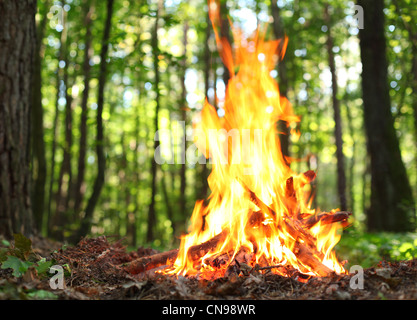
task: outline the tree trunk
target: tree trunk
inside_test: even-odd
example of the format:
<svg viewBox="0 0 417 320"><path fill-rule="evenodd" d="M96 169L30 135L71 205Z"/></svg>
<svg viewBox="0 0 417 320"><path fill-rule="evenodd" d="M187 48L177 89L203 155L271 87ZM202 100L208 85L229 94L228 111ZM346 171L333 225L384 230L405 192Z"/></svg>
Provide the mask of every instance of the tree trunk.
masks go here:
<svg viewBox="0 0 417 320"><path fill-rule="evenodd" d="M34 219L34 224L37 232L41 233L44 219L45 203L45 193L46 177L47 173L46 166L43 116L42 93L42 63L44 52L44 47L42 43L44 36L47 19L47 10L49 10L50 2L46 1L43 6L43 10L40 14L42 18L37 26L37 31L36 48L34 56L33 69L32 98L32 109L31 113L32 119L32 152L33 156L32 165L32 208Z"/></svg>
<svg viewBox="0 0 417 320"><path fill-rule="evenodd" d="M371 202L367 214L367 226L369 231L390 231L399 232L415 230L415 211L413 197L405 167L402 161L399 143L394 127L394 123L390 108L391 104L387 79L387 69L386 44L384 30L384 0L369 1L361 0L357 2L364 8L364 28L359 31L362 68L362 92L364 111L364 118L368 149L370 154L371 180Z"/></svg>
<svg viewBox="0 0 417 320"><path fill-rule="evenodd" d="M205 97L208 101L208 97L209 83L211 66L210 59L210 50L209 46L210 36L211 25L209 15L207 11L206 20L207 25L206 28L204 48L204 83ZM202 164L201 169L201 188L199 196L200 199L205 199L207 195L208 191L208 177L209 173L207 164L208 160L207 158L206 161Z"/></svg>
<svg viewBox="0 0 417 320"><path fill-rule="evenodd" d="M220 17L221 21L220 32L220 37L223 38L227 39L227 41L231 46L232 44L230 33L230 27L228 17L228 12L227 1L223 0L221 0L220 3ZM223 64L223 81L226 88L230 78L230 72L226 66L227 65Z"/></svg>
<svg viewBox="0 0 417 320"><path fill-rule="evenodd" d="M397 0L394 0L393 3L395 7L396 12L401 19L404 29L406 29L408 34L409 43L411 47L411 77L410 86L412 90L412 100L411 100L413 112L414 119L415 139L417 145L417 27L415 23L411 19L411 25L403 16L401 11L401 7L405 7L403 3L399 4Z"/></svg>
<svg viewBox="0 0 417 320"><path fill-rule="evenodd" d="M187 120L187 115L186 110L187 106L186 97L187 94L186 89L185 79L187 64L186 65L187 47L187 42L188 24L189 23L185 22L183 32L183 59L182 64L181 87L181 91L180 112L181 120L183 123L183 138L182 145L184 148L183 153L181 158L180 179L179 209L182 216L186 213L186 189L187 185L186 176L186 161L185 152L187 144L186 134Z"/></svg>
<svg viewBox="0 0 417 320"><path fill-rule="evenodd" d="M56 162L55 158L56 154L58 130L60 113L59 106L59 100L61 93L62 73L62 69L58 66L56 70L56 90L55 111L54 118L52 126L52 132L53 134L51 146L50 174L48 189L47 216L47 236L52 238L55 231L53 219L54 217L52 213L52 200L54 193L55 170ZM58 56L60 61L64 59L63 37L61 33L59 50L58 51Z"/></svg>
<svg viewBox="0 0 417 320"><path fill-rule="evenodd" d="M280 53L284 49L283 45L283 41L285 36L283 23L280 14L280 10L278 6L276 1L271 1L271 7L270 5L271 14L273 18L273 24L272 24L274 35L276 39L282 39L282 41L278 49ZM279 120L278 123L278 129L281 134L279 135L281 147L281 151L285 159L290 156L289 147L290 142L289 140L290 134L290 130L286 121ZM287 69L286 64L283 59L280 59L278 63L278 74L280 79L279 83L280 97L286 97L288 93L288 84Z"/></svg>
<svg viewBox="0 0 417 320"><path fill-rule="evenodd" d="M81 222L80 228L78 232L78 238L86 236L89 232L91 228L94 210L99 199L100 194L105 181L105 173L106 161L104 151L104 143L103 120L102 116L104 104L104 92L107 74L107 59L109 46L109 42L114 0L107 0L107 16L105 22L104 31L102 41L102 46L100 56L100 65L98 83L97 113L96 116L96 149L98 169L96 178L94 182L92 193L88 201L85 211L85 215Z"/></svg>
<svg viewBox="0 0 417 320"><path fill-rule="evenodd" d="M87 145L87 130L88 108L88 100L90 89L91 70L90 61L93 53L92 46L92 34L91 30L92 26L92 16L95 9L94 4L87 0L85 1L86 13L84 23L86 29L83 67L84 77L84 88L82 96L81 107L80 132L79 146L78 167L77 179L74 190L74 212L76 215L81 208L84 194L84 190L83 186L85 173Z"/></svg>
<svg viewBox="0 0 417 320"><path fill-rule="evenodd" d="M64 62L62 83L64 88L65 98L65 110L64 133L65 140L63 150L63 158L59 172L57 190L55 199L56 207L55 213L53 219L53 230L52 234L54 239L61 241L64 239L64 229L66 222L67 208L68 210L67 201L69 195L72 178L71 161L72 133L72 103L73 99L70 93L69 75L68 71L69 67L68 54L68 27L66 11L64 9L64 26L61 33L62 59Z"/></svg>
<svg viewBox="0 0 417 320"><path fill-rule="evenodd" d="M352 157L349 164L348 169L349 174L348 177L349 177L347 181L349 197L349 203L348 207L350 211L355 212L354 184L355 184L354 172L356 155L356 147L354 143L351 148L352 148ZM347 123L348 133L351 137L355 137L355 129L353 125L353 121L349 103L348 104L349 99L346 91L345 96L346 98L344 99L346 104L345 107L347 119Z"/></svg>
<svg viewBox="0 0 417 320"><path fill-rule="evenodd" d="M0 0L0 132L0 234L7 238L11 238L14 233L21 232L29 236L33 231L30 185L31 176L29 168L31 93L32 67L36 44L36 26L35 22L36 6L36 0L18 0L12 1Z"/></svg>
<svg viewBox="0 0 417 320"><path fill-rule="evenodd" d="M159 61L159 49L158 38L159 20L162 8L163 2L160 0L158 0L158 4L156 14L154 27L151 42L153 54L153 64L155 76L154 83L156 94L155 102L156 104L155 110L154 125L155 132L157 132L159 128L160 92L159 86L160 82ZM148 219L146 239L148 243L154 240L154 230L156 222L155 204L155 200L157 191L157 186L156 182L158 170L158 165L154 158L155 157L151 157L151 199L148 212ZM154 139L154 151L158 150L160 144L159 139Z"/></svg>
<svg viewBox="0 0 417 320"><path fill-rule="evenodd" d="M328 28L328 33L326 43L329 67L330 69L332 81L332 103L334 112L335 132L337 167L337 185L340 209L343 211L347 211L346 188L346 178L344 164L345 161L343 151L342 126L340 108L340 102L337 96L338 92L338 88L336 71L334 54L333 51L334 41L331 33L332 29L329 12L329 5L325 3L324 18Z"/></svg>

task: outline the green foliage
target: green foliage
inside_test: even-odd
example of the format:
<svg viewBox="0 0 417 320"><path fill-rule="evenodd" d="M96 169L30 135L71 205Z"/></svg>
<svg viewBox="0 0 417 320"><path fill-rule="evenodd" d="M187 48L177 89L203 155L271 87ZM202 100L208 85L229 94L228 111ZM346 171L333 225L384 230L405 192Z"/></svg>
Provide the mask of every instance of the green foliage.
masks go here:
<svg viewBox="0 0 417 320"><path fill-rule="evenodd" d="M13 276L18 277L22 276L28 269L29 267L33 265L33 263L28 261L23 261L17 257L15 256L8 256L6 261L3 262L1 266L2 269L6 269L11 268L13 271Z"/></svg>
<svg viewBox="0 0 417 320"><path fill-rule="evenodd" d="M47 260L44 258L43 258L37 262L35 266L38 276L45 276L47 275L49 271L51 266L54 265L54 261L52 260Z"/></svg>
<svg viewBox="0 0 417 320"><path fill-rule="evenodd" d="M382 260L389 261L410 260L417 256L417 235L415 234L378 233L368 233L351 230L343 234L341 239L336 248L337 255L343 260L348 260L348 266L354 265L358 264L365 268L368 268L376 265Z"/></svg>
<svg viewBox="0 0 417 320"><path fill-rule="evenodd" d="M32 241L21 234L14 234L14 243L15 249L14 253L15 253L17 257L26 259L27 260L29 256L29 254L33 252L32 247Z"/></svg>
<svg viewBox="0 0 417 320"><path fill-rule="evenodd" d="M9 243L9 248L0 248L0 259L1 269L9 269L9 268L13 270L13 276L18 277L22 277L31 266L36 270L38 277L43 277L47 276L50 268L54 263L54 260L46 260L46 258L38 258L34 253L32 247L32 241L21 234L14 234L14 247Z"/></svg>
<svg viewBox="0 0 417 320"><path fill-rule="evenodd" d="M37 290L27 293L28 298L36 300L54 300L58 299L58 296L55 294L49 291L43 290Z"/></svg>
<svg viewBox="0 0 417 320"><path fill-rule="evenodd" d="M18 286L6 280L0 280L0 300L55 300L59 297L52 292L45 290Z"/></svg>
<svg viewBox="0 0 417 320"><path fill-rule="evenodd" d="M21 234L14 234L14 245L12 246L8 241L4 241L3 244L9 246L5 248L0 248L0 263L7 260L8 256L13 256L25 261L29 259L29 258L33 258L34 254L32 248L32 241Z"/></svg>

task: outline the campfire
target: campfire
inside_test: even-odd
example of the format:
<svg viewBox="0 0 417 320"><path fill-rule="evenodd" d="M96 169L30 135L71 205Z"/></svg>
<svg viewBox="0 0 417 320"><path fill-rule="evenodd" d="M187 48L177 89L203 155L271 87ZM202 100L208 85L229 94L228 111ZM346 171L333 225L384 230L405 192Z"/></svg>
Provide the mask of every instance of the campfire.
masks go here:
<svg viewBox="0 0 417 320"><path fill-rule="evenodd" d="M284 57L287 40L265 41L265 32L257 31L253 37L246 39L241 31L233 27L234 48L224 38L220 38L217 29L220 23L218 5L210 1L209 11L221 57L231 76L222 107L222 116L207 100L198 118L194 123L194 141L199 150L211 161L212 169L208 182L211 192L209 199L197 201L191 219L189 233L182 237L179 249L140 258L128 264L126 268L133 274L153 270L166 275L191 276L203 279L213 279L226 276L232 273L245 273L252 269L267 270L285 276L295 276L300 280L315 276L329 276L332 272L346 273L342 263L338 261L334 249L340 238L342 228L346 226L350 213L333 210L324 213L311 208L312 196L310 184L316 177L316 172L294 173L290 167L291 160L282 154L277 124L278 120L284 121L289 127L300 120L293 112L291 105L280 93L278 85L270 73L278 61ZM298 134L292 130L290 134Z"/></svg>

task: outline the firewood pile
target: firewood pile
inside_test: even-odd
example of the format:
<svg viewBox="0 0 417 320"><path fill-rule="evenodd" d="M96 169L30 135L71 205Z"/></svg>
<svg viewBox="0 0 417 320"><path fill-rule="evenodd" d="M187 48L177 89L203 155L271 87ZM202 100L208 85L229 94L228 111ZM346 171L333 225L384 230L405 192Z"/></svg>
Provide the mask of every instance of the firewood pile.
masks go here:
<svg viewBox="0 0 417 320"><path fill-rule="evenodd" d="M224 277L218 278L212 281L190 277L172 276L151 272L144 272L133 274L125 271L124 267L127 263L144 259L149 259L153 256L159 257L164 254L151 249L141 248L128 253L120 241L115 241L110 238L102 237L93 239L84 239L76 246L55 252L53 256L59 264L66 265L71 269L71 274L65 278L66 288L56 293L63 299L136 299L169 300L175 299L202 300L220 299L287 300L321 299L342 300L391 299L417 299L417 288L413 285L417 280L417 259L406 261L391 262L381 261L377 266L364 270L364 289L356 289L351 287L352 274L339 275L332 273L324 277L309 277L300 282L304 276L295 270L288 270L286 277L276 274L272 272L273 266L265 267L249 268L243 263L235 263ZM244 260L243 256L236 260Z"/></svg>
<svg viewBox="0 0 417 320"><path fill-rule="evenodd" d="M315 215L310 215L299 212L292 212L293 204L297 202L296 196L293 183L293 177L287 179L286 184L286 198L289 204L288 207L290 214L285 216L276 227L282 232L287 232L292 238L296 240L293 251L298 260L303 264L314 270L321 276L329 276L333 271L322 263L324 255L316 249L317 239L310 233L310 229L320 222L323 225L340 222L346 225L351 213L346 211L326 212ZM241 265L249 265L253 268L263 269L267 268L271 270L288 269L289 274L292 274L290 266L280 265L268 265L266 261L261 265L253 263L254 252L248 252L246 248L242 248L237 255L233 255L233 252L227 252L213 258L205 260L205 263L211 265L214 269L227 264L226 274L229 274L230 270ZM169 267L174 262L179 252L178 248L170 251L142 257L130 262L123 266L126 271L132 274L138 274L145 273L149 275L156 271ZM241 182L251 200L260 210L253 212L251 210L246 228L263 228L267 235L270 227L262 223L265 215L273 221L277 221L277 214L271 207L267 205L247 186ZM197 261L219 245L228 236L228 230L227 228L206 242L190 247L187 253L189 259L193 261ZM304 173L308 183L312 182L316 176L315 172L310 170ZM252 240L256 252L256 239Z"/></svg>

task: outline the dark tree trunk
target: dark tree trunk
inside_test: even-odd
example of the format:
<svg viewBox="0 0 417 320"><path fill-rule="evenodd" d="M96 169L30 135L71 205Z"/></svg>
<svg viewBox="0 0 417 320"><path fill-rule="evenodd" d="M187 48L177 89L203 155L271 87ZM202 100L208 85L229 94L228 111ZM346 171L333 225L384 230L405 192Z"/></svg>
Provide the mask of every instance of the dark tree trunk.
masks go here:
<svg viewBox="0 0 417 320"><path fill-rule="evenodd" d="M413 197L405 167L402 161L399 143L394 126L393 118L390 110L391 106L387 76L386 44L384 30L384 0L369 1L362 0L357 2L364 8L364 28L359 31L362 68L362 91L364 111L364 118L368 149L370 156L371 178L371 202L367 214L367 226L370 231L388 231L401 232L415 229L415 211Z"/></svg>
<svg viewBox="0 0 417 320"><path fill-rule="evenodd" d="M47 19L47 10L49 10L50 2L48 1L44 3L44 11L39 13L42 17L37 27L37 33L36 48L34 56L33 68L32 97L32 109L31 113L32 119L32 153L33 157L32 162L32 208L34 220L34 225L37 231L41 234L44 219L45 203L45 193L46 177L47 173L46 166L43 116L42 93L42 61L44 53L44 47L42 43L44 36Z"/></svg>
<svg viewBox="0 0 417 320"><path fill-rule="evenodd" d="M338 92L338 88L334 55L333 51L334 41L331 33L332 29L329 11L329 5L326 3L324 13L324 18L328 28L328 31L326 43L328 59L328 62L330 69L332 81L332 103L334 112L335 132L337 167L337 185L340 209L343 211L347 211L346 188L346 178L344 165L345 161L343 151L342 126L340 107L340 102L337 96Z"/></svg>
<svg viewBox="0 0 417 320"><path fill-rule="evenodd" d="M52 200L54 193L55 170L56 164L55 155L56 157L57 142L58 130L60 114L59 105L59 99L61 94L62 74L62 69L58 66L56 70L56 98L55 103L54 118L52 126L52 132L53 134L51 146L50 174L48 189L47 214L47 237L53 237L55 232L54 219L52 212ZM60 61L64 59L63 34L61 34L59 50L58 51L58 56Z"/></svg>
<svg viewBox="0 0 417 320"><path fill-rule="evenodd" d="M67 217L68 203L72 180L71 158L72 138L72 106L73 98L70 92L69 74L68 47L68 29L67 16L64 9L64 26L61 35L62 57L65 64L63 68L63 76L62 83L64 88L65 98L64 144L63 149L63 159L59 171L58 183L55 201L56 203L56 207L55 214L53 218L53 230L52 234L54 239L61 241L64 239L64 228L67 221Z"/></svg>
<svg viewBox="0 0 417 320"><path fill-rule="evenodd" d="M182 216L186 213L186 189L187 185L186 176L186 161L185 152L187 144L186 134L187 118L186 107L187 109L186 95L187 95L185 79L187 64L186 65L187 46L187 42L188 24L189 23L185 22L183 32L183 59L182 64L181 87L181 93L180 110L181 120L183 123L183 137L182 146L184 146L183 154L181 158L180 179L179 209Z"/></svg>
<svg viewBox="0 0 417 320"><path fill-rule="evenodd" d="M113 14L113 8L114 0L107 0L107 16L105 22L104 31L102 41L102 46L100 56L100 65L98 83L97 113L96 116L96 139L95 143L96 145L97 163L98 169L96 178L94 182L92 193L88 201L85 211L85 215L81 222L81 225L77 235L78 239L87 235L91 228L94 210L99 199L101 191L105 181L105 172L106 162L104 150L104 139L103 120L102 116L104 104L104 92L107 74L107 59L109 46L109 42L111 26L111 22Z"/></svg>
<svg viewBox="0 0 417 320"><path fill-rule="evenodd" d="M210 75L211 66L210 59L210 50L209 46L211 25L209 15L207 11L206 20L207 25L206 27L204 49L204 67L205 65L204 74L204 83L205 97L208 101L208 95ZM199 196L200 199L205 199L207 195L209 187L208 186L208 179L209 172L207 164L208 160L207 158L206 160L202 165L201 175L200 179L202 185Z"/></svg>
<svg viewBox="0 0 417 320"><path fill-rule="evenodd" d="M160 83L159 60L159 49L158 38L159 20L163 4L161 0L159 0L157 5L158 5L156 13L155 22L151 42L153 54L153 64L155 76L154 83L156 94L155 102L156 104L155 110L154 125L155 132L157 132L159 128L160 93L159 85ZM147 242L150 242L154 240L154 229L156 224L155 201L157 190L157 184L156 182L158 170L158 164L152 156L151 159L151 199L148 211L148 219L146 239ZM160 144L159 139L154 139L154 151L158 150Z"/></svg>
<svg viewBox="0 0 417 320"><path fill-rule="evenodd" d="M401 8L404 7L404 3L399 4L397 0L394 0L393 3L395 7L397 13L400 18L402 23L408 34L409 43L411 47L411 77L410 86L412 90L412 106L414 118L415 136L415 140L417 145L417 27L413 20L409 23L402 15Z"/></svg>
<svg viewBox="0 0 417 320"><path fill-rule="evenodd" d="M270 9L273 20L273 24L272 24L274 35L276 39L282 39L279 48L278 47L279 52L283 52L284 48L283 46L285 34L284 27L280 13L280 10L278 6L276 1L271 1ZM289 149L290 141L289 143L290 130L286 121L279 120L278 125L278 130L282 133L278 136L280 137L281 151L284 156L284 159L290 155ZM287 97L288 91L288 86L287 67L285 62L282 57L278 63L278 74L280 79L279 83L280 97Z"/></svg>
<svg viewBox="0 0 417 320"><path fill-rule="evenodd" d="M352 148L352 157L348 166L348 172L349 172L347 181L349 198L349 203L347 207L351 212L355 212L355 202L354 193L355 177L354 173L356 154L356 147L354 143L351 148ZM347 123L348 133L351 137L355 137L355 129L353 125L353 121L349 103L348 104L349 99L346 91L344 100L345 102L345 108L347 119Z"/></svg>
<svg viewBox="0 0 417 320"><path fill-rule="evenodd" d="M84 88L82 96L81 105L80 134L79 144L78 167L77 178L74 189L74 213L78 213L82 205L84 193L83 182L84 184L85 168L86 166L87 138L88 100L90 89L91 70L90 61L93 52L92 47L92 34L91 30L92 24L92 16L94 12L94 4L87 0L85 1L86 13L84 23L86 29L83 67L84 77Z"/></svg>
<svg viewBox="0 0 417 320"><path fill-rule="evenodd" d="M28 236L33 233L33 226L30 185L31 176L29 168L31 96L32 67L34 54L36 49L36 27L35 23L36 1L32 0L0 0L0 132L0 234L7 238L11 238L13 233L22 232Z"/></svg>
<svg viewBox="0 0 417 320"><path fill-rule="evenodd" d="M230 33L230 27L228 17L228 13L229 13L226 1L225 0L221 0L220 3L220 17L221 21L220 32L220 37L223 38L227 39L227 41L231 46L232 44ZM226 88L228 86L227 85L231 76L230 77L230 72L226 66L227 65L223 64L223 81Z"/></svg>

